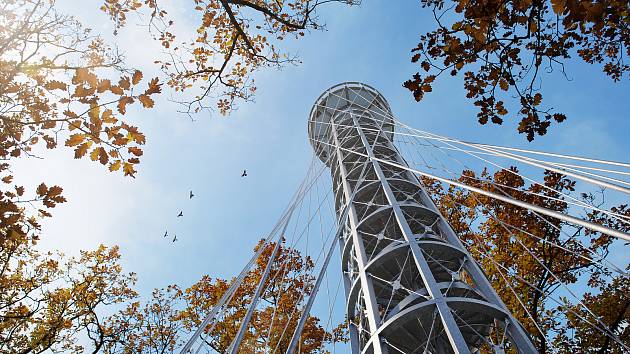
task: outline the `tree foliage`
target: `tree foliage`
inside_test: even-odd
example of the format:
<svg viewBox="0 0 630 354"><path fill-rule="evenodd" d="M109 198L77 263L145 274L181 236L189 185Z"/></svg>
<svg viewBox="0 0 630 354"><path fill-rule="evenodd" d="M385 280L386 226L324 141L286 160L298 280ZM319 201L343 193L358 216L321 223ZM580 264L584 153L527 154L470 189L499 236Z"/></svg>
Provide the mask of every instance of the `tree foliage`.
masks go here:
<svg viewBox="0 0 630 354"><path fill-rule="evenodd" d="M251 100L256 89L252 74L262 67L281 67L287 64L297 63L297 58L278 49L278 43L288 38L300 39L309 31L323 28L316 14L317 7L331 0L294 0L286 1L264 0L193 0L196 21L196 33L194 38L177 39L175 33L179 26L160 5L160 0L106 0L101 9L108 14L118 28L124 26L130 13L144 13L148 15L154 39L158 40L168 54L167 59L156 60L168 80L167 84L177 92L194 90L192 99L180 100L184 112L193 113L211 107L208 102L211 98L220 113L227 114L232 110L238 100ZM353 1L332 0L352 5Z"/></svg>
<svg viewBox="0 0 630 354"><path fill-rule="evenodd" d="M484 270L495 289L511 311L530 333L541 353L551 352L559 348L587 348L598 348L599 352L622 352L622 348L598 329L606 327L626 344L630 346L630 334L627 329L630 319L628 292L622 290L630 285L628 277L615 277L609 268L602 265L600 260L607 257L614 240L609 236L551 218L544 219L532 211L481 195L450 187L445 189L436 180L424 180L442 212ZM463 183L560 212L568 212L570 208L564 193L571 195L575 190L575 182L555 172L545 171L544 185L536 184L527 185L515 167L500 171L493 174L485 170L479 175L469 170L464 170L459 180ZM630 226L599 212L585 212L585 219L627 232ZM562 283L570 285L579 282L592 291L578 294L581 298L577 300L568 296ZM592 205L600 203L597 194L582 194L575 196ZM625 204L612 208L613 212L630 217L630 208ZM591 312L587 312L579 301L587 305Z"/></svg>
<svg viewBox="0 0 630 354"><path fill-rule="evenodd" d="M72 18L56 11L52 1L19 0L5 1L0 12L0 120L1 142L0 155L5 161L22 156L32 156L37 146L54 149L61 143L74 149L74 158L87 157L109 167L111 171L119 170L132 177L142 152L141 147L145 142L145 137L139 130L124 119L130 104L138 103L147 108L153 107L153 95L160 93L161 88L157 77L144 84L142 72L135 70L128 73L122 66L122 57L106 46L103 40Z"/></svg>
<svg viewBox="0 0 630 354"><path fill-rule="evenodd" d="M142 76L139 71L129 75L120 67L121 59L98 38L72 18L58 13L50 1L6 0L0 9L0 149L2 189L0 195L0 351L4 353L40 353L48 350L77 351L81 348L76 344L77 332L85 333L96 349L102 345L109 335L103 328L97 308L123 302L135 296L131 286L135 280L134 274L123 274L118 263L118 247L101 247L96 250L83 252L78 258L66 258L61 253L41 252L35 247L41 235L41 218L52 216L51 211L57 204L66 202L61 187L43 182L31 189L15 184L11 166L16 158L36 156L62 144L72 147L76 158L88 156L113 170L119 169L127 175L132 175L145 138L135 127L122 120L127 105L137 100L150 100L150 96L160 91L156 80L149 81L148 88L138 91Z"/></svg>
<svg viewBox="0 0 630 354"><path fill-rule="evenodd" d="M112 319L126 328L125 337L107 347L107 352L120 353L170 352L179 347L198 326L219 300L235 279L229 280L204 276L201 280L184 290L175 285L154 292L151 300L143 306L134 303ZM281 245L273 264L262 295L239 349L239 353L266 353L274 351L285 352L288 346L305 301L313 286L315 280L310 274L314 266L310 257L303 257L297 250ZM272 253L275 243L269 243L253 267L245 276L242 284L228 303L221 311L219 320L214 328L206 328L201 338L206 346L220 353L226 353L240 326ZM323 353L325 343L343 341L344 331L341 325L329 331L322 327L317 317L309 316L300 340L300 353ZM261 247L261 241L254 251Z"/></svg>
<svg viewBox="0 0 630 354"><path fill-rule="evenodd" d="M41 253L34 248L35 242L14 228L8 229L3 227L0 232L3 240L0 250L0 265L2 269L0 276L0 353L11 353L76 352L83 352L83 346L77 342L79 332L84 334L95 352L100 350L106 342L118 337L117 329L113 330L105 323L100 312L103 308L126 302L137 296L132 287L135 282L135 274L124 274L119 264L120 255L117 247L109 247L102 246L95 250L82 252L79 258L66 258L57 253Z"/></svg>
<svg viewBox="0 0 630 354"><path fill-rule="evenodd" d="M473 100L479 111L477 117L480 124L484 125L488 123L501 124L510 112L519 119L518 132L526 135L530 142L537 135L544 135L553 122L559 123L567 119L564 114L544 105L541 84L541 73L559 70L565 75L565 62L578 55L585 63L601 65L604 73L614 81L620 81L630 68L625 59L630 53L630 4L625 0L516 0L510 1L482 0L422 0L423 7L432 9L437 27L434 31L423 34L417 47L413 49L412 62L418 63L426 74L417 73L403 85L413 92L416 101L420 101L426 92L432 92L432 82L444 72L454 76L462 72L467 97ZM514 109L510 108L506 98L511 96L518 98Z"/></svg>
<svg viewBox="0 0 630 354"><path fill-rule="evenodd" d="M187 112L208 106L205 102L218 95L217 108L227 114L237 99L250 99L255 90L251 73L262 66L278 66L296 61L279 51L272 42L289 36L302 37L307 30L319 28L314 9L325 1L194 1L191 6L200 17L196 36L179 42L167 29L174 25L156 1L104 0L102 8L111 18L118 29L125 24L129 13L149 10L151 32L168 53L167 60L157 60L166 77L144 77L142 70L127 67L117 49L74 18L58 11L53 0L4 0L0 6L0 217L0 353L83 352L77 338L84 336L94 352L101 350L132 352L171 348L182 341L181 332L191 328L200 315L224 289L227 281L205 278L191 289L181 290L177 286L155 291L149 304L141 306L134 291L135 275L122 273L118 247L103 247L69 258L58 252L41 252L36 244L43 235L41 219L51 217L54 206L66 201L61 187L43 182L34 186L22 186L12 171L13 162L20 158L45 158L49 150L65 146L71 149L75 159L86 158L133 178L147 138L133 122L132 111L154 108L163 88L162 81L175 92L195 88L203 90L187 106ZM315 353L331 337L311 318L303 345ZM212 345L224 345L226 333L218 331ZM183 310L170 310L169 304L180 306L188 301ZM286 296L296 296L297 289L286 289ZM126 304L124 311L116 312L116 305ZM276 300L286 307L289 303L281 297ZM281 347L287 339L277 337ZM299 255L294 253L292 262L298 262ZM115 312L112 316L105 317L104 312ZM254 282L256 274L247 279Z"/></svg>

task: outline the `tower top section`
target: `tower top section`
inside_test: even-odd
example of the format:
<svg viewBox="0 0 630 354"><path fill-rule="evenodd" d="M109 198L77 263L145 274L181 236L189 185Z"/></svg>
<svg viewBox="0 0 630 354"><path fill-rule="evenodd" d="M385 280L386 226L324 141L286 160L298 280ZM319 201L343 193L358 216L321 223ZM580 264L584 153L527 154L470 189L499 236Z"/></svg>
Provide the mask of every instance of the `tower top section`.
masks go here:
<svg viewBox="0 0 630 354"><path fill-rule="evenodd" d="M392 138L394 128L391 110L387 101L377 90L370 86L359 82L344 82L327 89L316 101L311 110L308 125L309 140L320 160L327 164L331 148L334 144L331 140L332 121L338 125L343 125L342 121L344 116L351 114L361 115L380 123L385 133Z"/></svg>

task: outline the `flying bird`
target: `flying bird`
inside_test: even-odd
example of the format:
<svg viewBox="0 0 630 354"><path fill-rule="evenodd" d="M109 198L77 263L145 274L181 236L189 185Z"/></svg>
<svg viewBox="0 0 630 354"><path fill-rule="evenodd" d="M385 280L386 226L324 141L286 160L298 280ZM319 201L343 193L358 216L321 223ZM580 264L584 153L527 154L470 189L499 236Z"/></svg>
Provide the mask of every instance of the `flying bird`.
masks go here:
<svg viewBox="0 0 630 354"><path fill-rule="evenodd" d="M172 241L172 242L176 242L177 241L177 237L175 234L174 237Z"/></svg>
<svg viewBox="0 0 630 354"><path fill-rule="evenodd" d="M164 238L168 236L168 231L166 230L163 237L164 237Z"/></svg>
<svg viewBox="0 0 630 354"><path fill-rule="evenodd" d="M176 216L178 217L182 217L183 215L183 211L179 211L181 212Z"/></svg>
<svg viewBox="0 0 630 354"><path fill-rule="evenodd" d="M189 196L189 200L190 199L194 197L194 195L192 191L191 189Z"/></svg>
<svg viewBox="0 0 630 354"><path fill-rule="evenodd" d="M247 172L248 171L244 170L241 176L242 177L243 177L247 176Z"/></svg>

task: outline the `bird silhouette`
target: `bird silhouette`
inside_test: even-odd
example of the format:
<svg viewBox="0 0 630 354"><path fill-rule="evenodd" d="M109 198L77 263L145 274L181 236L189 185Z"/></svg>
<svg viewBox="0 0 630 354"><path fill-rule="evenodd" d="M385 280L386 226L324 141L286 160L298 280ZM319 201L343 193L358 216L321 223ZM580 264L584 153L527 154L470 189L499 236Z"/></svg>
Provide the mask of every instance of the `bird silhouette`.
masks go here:
<svg viewBox="0 0 630 354"><path fill-rule="evenodd" d="M176 242L177 240L177 235L174 235L174 237L172 241L172 242Z"/></svg>
<svg viewBox="0 0 630 354"><path fill-rule="evenodd" d="M248 171L244 170L241 176L242 177L243 177L247 176L247 172Z"/></svg>
<svg viewBox="0 0 630 354"><path fill-rule="evenodd" d="M181 212L176 216L178 217L182 217L183 215L183 211L179 211Z"/></svg>
<svg viewBox="0 0 630 354"><path fill-rule="evenodd" d="M190 200L193 196L194 198L194 195L191 189L189 196L189 198Z"/></svg>
<svg viewBox="0 0 630 354"><path fill-rule="evenodd" d="M166 230L163 237L164 237L164 238L168 236L168 231Z"/></svg>

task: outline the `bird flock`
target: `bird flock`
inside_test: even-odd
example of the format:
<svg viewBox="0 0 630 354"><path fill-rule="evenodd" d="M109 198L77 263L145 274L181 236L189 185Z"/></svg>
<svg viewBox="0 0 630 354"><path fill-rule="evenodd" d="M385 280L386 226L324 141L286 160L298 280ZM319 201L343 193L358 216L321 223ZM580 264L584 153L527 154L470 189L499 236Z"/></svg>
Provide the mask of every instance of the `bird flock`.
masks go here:
<svg viewBox="0 0 630 354"><path fill-rule="evenodd" d="M248 176L247 171L248 170L243 170L242 175L241 173L241 178ZM192 190L190 190L189 195L189 199L192 199L195 195ZM176 234L173 234L172 243L176 242L178 239ZM164 232L163 238L167 238L169 236L168 229ZM177 218L182 217L183 217L183 210L179 210L181 211L177 214Z"/></svg>

